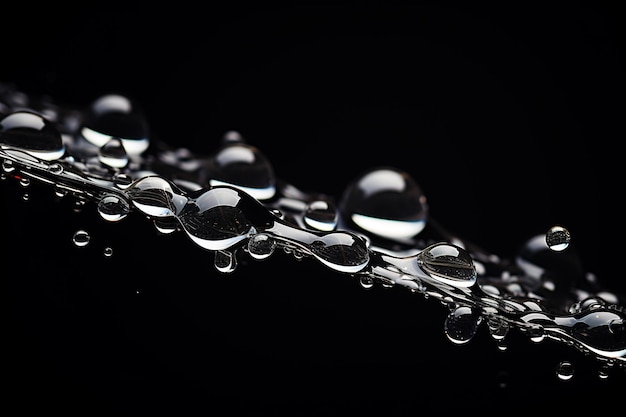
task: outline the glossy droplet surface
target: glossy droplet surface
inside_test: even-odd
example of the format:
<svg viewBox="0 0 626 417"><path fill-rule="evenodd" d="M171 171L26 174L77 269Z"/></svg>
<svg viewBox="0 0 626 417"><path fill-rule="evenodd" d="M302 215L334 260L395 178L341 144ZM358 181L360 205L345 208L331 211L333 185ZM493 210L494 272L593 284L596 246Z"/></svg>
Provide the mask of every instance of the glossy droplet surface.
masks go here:
<svg viewBox="0 0 626 417"><path fill-rule="evenodd" d="M91 238L90 234L86 231L81 229L75 232L72 237L72 242L73 242L75 246L82 247L87 246L89 243Z"/></svg>
<svg viewBox="0 0 626 417"><path fill-rule="evenodd" d="M108 195L101 198L98 203L97 208L98 212L101 216L105 220L113 222L118 221L124 218L128 215L130 210L129 203L124 199L116 195Z"/></svg>
<svg viewBox="0 0 626 417"><path fill-rule="evenodd" d="M444 325L444 331L449 340L457 344L464 344L470 341L476 333L481 320L481 315L468 306L461 306L454 309L446 318Z"/></svg>
<svg viewBox="0 0 626 417"><path fill-rule="evenodd" d="M274 252L277 245L275 240L267 234L260 233L251 237L248 242L248 254L255 259L259 260L264 259L268 257Z"/></svg>
<svg viewBox="0 0 626 417"><path fill-rule="evenodd" d="M569 247L571 240L571 236L569 231L565 228L561 226L554 226L549 229L545 236L545 241L549 248L554 251L561 251L566 249Z"/></svg>
<svg viewBox="0 0 626 417"><path fill-rule="evenodd" d="M102 164L114 168L122 168L128 165L129 159L121 140L116 138L112 138L101 147L98 154L98 158Z"/></svg>
<svg viewBox="0 0 626 417"><path fill-rule="evenodd" d="M187 202L187 198L181 194L184 194L173 183L161 177L155 176L149 176L139 179L128 187L127 191L134 206L147 215L153 217L165 217L174 216L181 211Z"/></svg>
<svg viewBox="0 0 626 417"><path fill-rule="evenodd" d="M229 185L237 187L259 200L267 200L275 195L275 178L273 168L266 157L256 148L247 144L236 141L228 141L211 159L207 165L208 174L210 178L209 185Z"/></svg>
<svg viewBox="0 0 626 417"><path fill-rule="evenodd" d="M0 146L13 148L21 150L37 158L49 161L56 160L62 157L66 151L60 133L54 124L41 115L33 112L25 111L18 111L7 115L0 119Z"/></svg>
<svg viewBox="0 0 626 417"><path fill-rule="evenodd" d="M307 226L317 230L328 231L334 230L336 228L338 220L338 213L335 207L331 202L322 200L318 200L307 203L304 215L304 221Z"/></svg>
<svg viewBox="0 0 626 417"><path fill-rule="evenodd" d="M458 287L467 287L471 286L476 282L477 276L476 270L472 259L469 253L464 249L458 246L448 243L437 243L429 246L419 253L417 257L418 266L432 277L442 282Z"/></svg>
<svg viewBox="0 0 626 417"><path fill-rule="evenodd" d="M102 96L93 102L89 110L85 115L80 135L89 143L99 148L105 145L113 138L120 140L126 152L130 155L139 155L149 147L149 131L147 122L143 115L131 101L126 97L114 94Z"/></svg>
<svg viewBox="0 0 626 417"><path fill-rule="evenodd" d="M402 240L412 238L419 234L425 226L427 220L428 210L426 198L418 184L405 172L394 168L377 168L369 171L356 180L349 184L344 193L340 205L341 215L348 226L357 230L363 230L391 240Z"/></svg>

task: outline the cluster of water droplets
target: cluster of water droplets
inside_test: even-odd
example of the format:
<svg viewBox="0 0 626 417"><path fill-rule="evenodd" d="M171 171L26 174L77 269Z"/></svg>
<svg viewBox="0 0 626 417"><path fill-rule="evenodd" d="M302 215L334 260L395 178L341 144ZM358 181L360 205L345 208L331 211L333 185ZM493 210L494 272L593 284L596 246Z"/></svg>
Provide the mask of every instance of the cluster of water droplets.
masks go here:
<svg viewBox="0 0 626 417"><path fill-rule="evenodd" d="M118 95L101 96L86 109L61 108L46 100L37 101L11 88L0 86L0 159L3 179L13 178L26 189L33 180L50 185L58 197L74 196L77 207L88 201L94 202L101 217L108 222L119 222L134 212L149 218L161 234L184 233L195 245L213 255L215 268L222 273L234 273L242 255L261 261L280 249L298 259L307 257L326 266L330 271L355 277L363 288L400 286L424 297L438 300L449 309L443 330L452 343L466 344L484 323L499 349L506 349L507 336L512 328L524 333L535 343L548 339L574 347L600 361L600 376L605 377L610 369L626 365L625 312L619 295L594 286L593 274L588 274L587 289L563 278L558 257L567 250L571 239L568 229L558 225L524 243L514 262L508 262L448 232L430 215L427 200L419 186L407 172L388 166L374 168L350 182L336 205L334 198L321 193L305 192L275 176L271 163L260 150L247 143L237 132L226 132L214 154L200 156L151 141L147 122L129 99ZM89 231L79 230L72 236L78 248L90 243ZM574 373L564 362L556 372L564 381ZM106 247L105 256L112 256L113 248Z"/></svg>

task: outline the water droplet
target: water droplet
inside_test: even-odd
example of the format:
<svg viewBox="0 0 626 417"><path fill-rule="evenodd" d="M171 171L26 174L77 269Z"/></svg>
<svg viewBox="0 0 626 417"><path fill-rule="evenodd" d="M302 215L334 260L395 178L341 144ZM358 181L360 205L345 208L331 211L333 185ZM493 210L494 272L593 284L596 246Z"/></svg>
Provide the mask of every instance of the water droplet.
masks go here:
<svg viewBox="0 0 626 417"><path fill-rule="evenodd" d="M65 152L65 148L62 139L61 135L54 123L37 113L25 110L11 113L0 119L0 145L16 149L21 150L34 157L49 161L56 160L62 157Z"/></svg>
<svg viewBox="0 0 626 417"><path fill-rule="evenodd" d="M561 226L554 226L549 229L545 236L546 243L551 250L556 251L561 251L566 249L569 245L571 240L571 236L569 231L565 228Z"/></svg>
<svg viewBox="0 0 626 417"><path fill-rule="evenodd" d="M384 238L399 241L403 241L414 237L422 231L426 224L428 209L426 199L421 189L417 184L407 173L394 168L378 168L369 171L356 180L349 184L344 192L340 205L341 216L350 229L363 230Z"/></svg>
<svg viewBox="0 0 626 417"><path fill-rule="evenodd" d="M456 344L464 344L470 341L474 336L481 321L481 317L479 313L475 312L470 306L461 306L456 308L446 317L444 329L447 337Z"/></svg>
<svg viewBox="0 0 626 417"><path fill-rule="evenodd" d="M105 220L113 222L118 221L126 217L130 210L129 203L125 200L116 195L106 195L99 200L97 207L98 212L101 216Z"/></svg>
<svg viewBox="0 0 626 417"><path fill-rule="evenodd" d="M83 247L87 245L90 241L91 236L90 235L87 231L81 229L75 232L72 238L73 243L78 247Z"/></svg>
<svg viewBox="0 0 626 417"><path fill-rule="evenodd" d="M234 253L229 251L221 250L217 250L214 255L214 265L217 270L223 273L233 273L236 269L237 263L237 259Z"/></svg>
<svg viewBox="0 0 626 417"><path fill-rule="evenodd" d="M110 247L105 247L103 253L104 256L108 258L112 256L113 254L113 249Z"/></svg>
<svg viewBox="0 0 626 417"><path fill-rule="evenodd" d="M568 361L561 361L557 366L556 372L557 376L560 380L566 381L572 379L575 373L574 368L572 363Z"/></svg>
<svg viewBox="0 0 626 417"><path fill-rule="evenodd" d="M464 249L458 246L447 243L435 243L422 250L417 256L418 266L432 277L437 280L456 287L470 287L476 282L477 274L470 254Z"/></svg>
<svg viewBox="0 0 626 417"><path fill-rule="evenodd" d="M374 281L372 277L364 275L359 278L359 282L362 287L366 289L369 289L373 287L374 283Z"/></svg>
<svg viewBox="0 0 626 417"><path fill-rule="evenodd" d="M19 184L23 187L27 187L29 186L31 182L30 178L23 177L19 179Z"/></svg>
<svg viewBox="0 0 626 417"><path fill-rule="evenodd" d="M128 165L129 159L121 140L117 138L112 138L99 149L98 158L101 163L112 168L122 168Z"/></svg>
<svg viewBox="0 0 626 417"><path fill-rule="evenodd" d="M316 230L327 231L331 231L336 228L338 220L338 214L336 209L331 202L323 200L317 200L308 203L304 215L304 221L306 225Z"/></svg>
<svg viewBox="0 0 626 417"><path fill-rule="evenodd" d="M126 153L130 155L140 155L150 146L148 125L142 113L130 99L120 95L110 94L102 96L93 102L88 112L86 112L81 130L81 137L98 149L104 146L113 138L120 140Z"/></svg>
<svg viewBox="0 0 626 417"><path fill-rule="evenodd" d="M8 159L4 159L2 162L2 168L5 173L9 173L14 171L16 169L13 161Z"/></svg>
<svg viewBox="0 0 626 417"><path fill-rule="evenodd" d="M266 234L261 233L254 235L249 239L247 248L249 253L252 258L259 260L264 259L270 256L274 251L276 247L276 241L272 238Z"/></svg>
<svg viewBox="0 0 626 417"><path fill-rule="evenodd" d="M207 163L206 168L210 179L209 183L211 186L230 185L242 190L258 200L262 201L272 198L276 193L274 171L269 161L256 147L237 141L227 141Z"/></svg>
<svg viewBox="0 0 626 417"><path fill-rule="evenodd" d="M182 195L182 191L170 181L158 176L146 176L134 182L127 190L133 205L149 217L169 217L174 216L181 211L187 202L187 198Z"/></svg>

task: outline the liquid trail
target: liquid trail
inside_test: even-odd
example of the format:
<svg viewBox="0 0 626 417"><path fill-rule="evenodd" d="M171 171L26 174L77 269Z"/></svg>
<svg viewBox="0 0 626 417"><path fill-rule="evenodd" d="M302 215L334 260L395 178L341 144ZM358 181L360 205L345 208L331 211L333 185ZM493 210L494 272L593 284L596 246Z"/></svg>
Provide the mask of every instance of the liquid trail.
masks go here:
<svg viewBox="0 0 626 417"><path fill-rule="evenodd" d="M625 368L626 354L623 297L598 286L592 273L588 273L584 288L577 286L559 270L561 252L567 251L571 238L568 230L558 224L543 234L528 240L514 260L505 260L447 232L429 214L427 201L419 186L408 173L392 167L376 167L349 184L338 204L324 194L305 193L293 185L275 177L272 166L260 150L246 142L237 132L226 132L220 147L212 155L200 156L149 140L146 121L127 98L117 95L100 96L88 109L62 108L49 101L29 97L9 87L0 85L0 158L3 179L18 181L26 188L33 180L50 186L58 196L74 198L80 204L91 200L104 220L115 223L136 212L151 220L159 233L184 233L191 241L214 256L214 266L220 273L233 274L242 255L261 261L279 250L299 258L308 257L326 266L331 272L353 276L365 289L376 285L405 287L409 291L439 300L449 310L443 329L452 343L463 344L472 339L480 325L486 325L495 342L503 346L510 329L515 329L537 342L547 339L562 343L597 359L601 376L614 368ZM77 247L88 244L90 237L85 231L78 231L73 238ZM559 379L571 378L571 366L563 362L558 369Z"/></svg>

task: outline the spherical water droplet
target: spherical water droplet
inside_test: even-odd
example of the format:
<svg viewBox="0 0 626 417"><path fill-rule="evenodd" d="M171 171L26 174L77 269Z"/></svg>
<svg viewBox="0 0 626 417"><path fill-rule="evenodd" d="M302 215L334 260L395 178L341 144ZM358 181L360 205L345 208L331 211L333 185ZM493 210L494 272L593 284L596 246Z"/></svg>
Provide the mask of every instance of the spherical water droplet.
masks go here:
<svg viewBox="0 0 626 417"><path fill-rule="evenodd" d="M446 318L444 328L446 336L453 342L456 344L464 344L470 341L474 336L481 321L481 316L470 307L466 306L461 306L454 309Z"/></svg>
<svg viewBox="0 0 626 417"><path fill-rule="evenodd" d="M566 249L569 245L571 240L571 236L569 231L565 228L561 226L554 226L548 230L545 237L546 243L551 250L556 251L561 251Z"/></svg>
<svg viewBox="0 0 626 417"><path fill-rule="evenodd" d="M16 169L13 161L8 159L6 159L2 161L2 168L5 173L9 173L14 171Z"/></svg>
<svg viewBox="0 0 626 417"><path fill-rule="evenodd" d="M378 168L369 171L356 180L349 184L344 192L340 205L341 216L350 229L362 230L387 239L403 241L414 237L422 231L426 223L428 211L426 199L421 189L417 184L407 173L394 168Z"/></svg>
<svg viewBox="0 0 626 417"><path fill-rule="evenodd" d="M359 282L362 287L366 289L369 289L373 287L374 283L374 281L372 277L368 276L362 276L359 278Z"/></svg>
<svg viewBox="0 0 626 417"><path fill-rule="evenodd" d="M256 148L250 145L236 141L229 141L206 163L211 186L224 185L230 185L242 190L258 200L266 200L272 198L276 193L275 177L273 168L268 159Z"/></svg>
<svg viewBox="0 0 626 417"><path fill-rule="evenodd" d="M113 138L120 140L126 153L130 155L139 155L149 147L149 131L147 122L139 108L126 97L114 94L102 96L93 102L88 112L86 112L81 130L81 136L89 143L100 149Z"/></svg>
<svg viewBox="0 0 626 417"><path fill-rule="evenodd" d="M119 173L114 176L113 181L115 186L120 189L126 189L131 185L132 181L132 177L131 177L127 174L123 173Z"/></svg>
<svg viewBox="0 0 626 417"><path fill-rule="evenodd" d="M23 177L19 179L19 184L23 187L27 187L29 186L31 182L30 178Z"/></svg>
<svg viewBox="0 0 626 417"><path fill-rule="evenodd" d="M248 242L248 252L253 259L261 260L266 258L270 256L274 251L276 247L276 241L271 237L266 234L261 233L251 236Z"/></svg>
<svg viewBox="0 0 626 417"><path fill-rule="evenodd" d="M81 229L75 232L72 238L73 243L78 247L83 247L87 245L90 241L91 236L90 235L87 231Z"/></svg>
<svg viewBox="0 0 626 417"><path fill-rule="evenodd" d="M473 261L469 253L464 249L458 246L447 243L436 243L427 247L418 254L417 259L419 267L435 279L450 285L457 287L470 287L476 282L477 276L476 269L474 268Z"/></svg>
<svg viewBox="0 0 626 417"><path fill-rule="evenodd" d="M130 211L129 204L127 201L121 198L116 195L107 195L100 199L97 206L98 212L101 216L105 220L113 222L118 221L126 217Z"/></svg>
<svg viewBox="0 0 626 417"><path fill-rule="evenodd" d="M108 258L112 256L113 254L113 249L110 247L105 247L103 253L104 256Z"/></svg>
<svg viewBox="0 0 626 417"><path fill-rule="evenodd" d="M307 204L304 215L304 221L306 225L316 230L327 231L331 231L336 228L338 219L338 213L334 206L331 202L322 200L316 200Z"/></svg>
<svg viewBox="0 0 626 417"><path fill-rule="evenodd" d="M556 372L557 376L560 380L566 381L571 379L574 375L574 368L572 363L568 361L561 361L557 366Z"/></svg>

